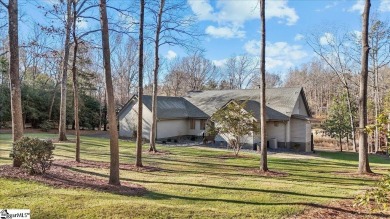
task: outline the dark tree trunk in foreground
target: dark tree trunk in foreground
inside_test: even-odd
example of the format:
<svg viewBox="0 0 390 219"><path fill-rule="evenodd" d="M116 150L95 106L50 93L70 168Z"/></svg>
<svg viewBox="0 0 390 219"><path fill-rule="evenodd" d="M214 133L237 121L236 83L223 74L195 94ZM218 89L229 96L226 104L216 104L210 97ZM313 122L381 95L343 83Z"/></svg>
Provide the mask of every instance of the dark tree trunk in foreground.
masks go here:
<svg viewBox="0 0 390 219"><path fill-rule="evenodd" d="M265 52L266 40L265 17L265 0L260 0L260 7L261 29L261 64L260 68L261 74L261 82L260 86L261 90L260 95L260 112L261 134L261 150L260 167L260 171L264 171L262 172L268 171L267 160L267 151L266 128L266 102L265 97L266 99L265 88L266 87L265 80Z"/></svg>
<svg viewBox="0 0 390 219"><path fill-rule="evenodd" d="M137 129L136 150L136 166L138 167L142 167L142 129L142 120L143 122L142 113L143 115L142 110L143 105L142 101L143 93L143 58L144 60L143 53L143 44L144 38L143 34L144 26L144 4L145 4L144 0L140 0L140 10L139 43L139 70L138 75L139 73L138 90L138 124Z"/></svg>
<svg viewBox="0 0 390 219"><path fill-rule="evenodd" d="M367 126L367 93L368 71L368 59L369 51L368 36L369 14L371 3L370 5L370 0L366 0L364 10L362 17L363 17L362 28L362 46L361 69L360 89L359 96L359 166L358 170L360 174L368 173L372 172L369 165L368 156L368 144L367 139L368 137L365 131L365 127Z"/></svg>
<svg viewBox="0 0 390 219"><path fill-rule="evenodd" d="M159 61L160 34L161 30L162 16L165 3L165 0L161 0L160 2L160 6L158 14L158 19L156 28L155 41L154 56L155 54L154 73L153 83L152 110L152 124L150 136L150 147L149 151L157 152L157 151L155 143L156 137L157 115L157 103L158 83Z"/></svg>
<svg viewBox="0 0 390 219"><path fill-rule="evenodd" d="M23 135L23 121L21 99L21 92L19 74L19 55L18 32L18 0L10 0L8 5L9 25L9 47L10 51L9 60L9 68L10 88L11 100L12 132L12 136L14 142L20 139ZM14 167L20 167L22 163L18 160L14 159L13 164Z"/></svg>
<svg viewBox="0 0 390 219"><path fill-rule="evenodd" d="M112 82L110 56L109 35L108 20L107 15L106 4L106 0L100 0L100 18L101 22L102 42L103 54L105 74L106 85L107 105L108 121L110 126L109 130L110 136L110 173L109 184L120 185L119 172L119 154L118 135L116 115L115 108L114 95Z"/></svg>
<svg viewBox="0 0 390 219"><path fill-rule="evenodd" d="M76 35L77 9L76 10L77 5L77 1L73 1L73 38L74 42L73 61L72 67L73 81L74 101L74 121L75 125L76 143L76 161L80 163L80 136L79 117L79 93L78 88L77 69L76 65L77 61L78 44L78 40Z"/></svg>
<svg viewBox="0 0 390 219"><path fill-rule="evenodd" d="M67 87L67 78L68 64L70 48L70 38L72 23L71 8L72 0L67 0L67 16L66 21L65 40L64 55L62 65L62 69L61 90L61 97L60 110L59 131L59 141L65 141L67 140L66 133L66 109Z"/></svg>

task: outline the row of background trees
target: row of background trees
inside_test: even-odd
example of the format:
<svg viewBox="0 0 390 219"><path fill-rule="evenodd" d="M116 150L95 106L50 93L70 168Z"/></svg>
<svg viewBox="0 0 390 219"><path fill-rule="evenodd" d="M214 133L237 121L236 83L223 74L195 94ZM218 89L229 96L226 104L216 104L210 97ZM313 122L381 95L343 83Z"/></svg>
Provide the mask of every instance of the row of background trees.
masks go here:
<svg viewBox="0 0 390 219"><path fill-rule="evenodd" d="M196 32L194 17L185 15L186 1L171 1L158 0L146 2L145 9L150 15L145 20L145 25L140 25L133 17L141 17L144 10L136 11L132 8L119 8L114 5L108 5L107 9L119 12L119 20L110 19L109 43L113 45L108 52L111 62L114 103L116 111L135 93L154 94L176 96L182 96L191 90L214 89L234 89L257 88L260 80L259 69L260 59L246 54L234 55L226 61L225 67L219 67L203 56L202 49L192 47L203 35ZM101 26L94 28L91 24L89 29L83 29L79 23L88 19L93 24L100 21L94 14L103 4L92 0L73 1L68 0L45 6L37 4L37 8L49 18L57 21L48 24L36 23L32 31L21 40L19 67L22 88L24 121L29 122L35 126L40 126L49 121L59 121L59 139L65 141L64 126L73 124L72 112L80 112L80 126L94 128L99 120L99 127L106 123L107 112L107 74L107 60L103 61L108 56L102 54L103 43L97 35L102 31ZM307 41L319 58L285 73L283 78L278 74L267 73L265 78L267 87L292 86L303 86L314 115L318 117L326 117L328 111L338 96L345 95L349 121L348 128L353 140L356 126L355 106L358 101L358 94L360 75L361 36L344 28L333 28L307 34ZM371 19L369 38L370 46L369 79L369 97L372 107L369 113L371 119L386 110L383 106L389 93L389 52L389 24L374 15ZM4 91L1 95L0 121L5 127L10 120L10 98L5 90L9 82L4 66L8 65L5 59L10 53L9 38L3 37L0 52L2 59L1 87ZM159 48L163 45L177 45L187 49L187 56L171 60L159 58ZM140 55L140 45L145 41L146 46L145 55ZM380 144L378 131L375 135L377 150ZM84 121L93 114L96 123ZM145 71L146 81L139 86L143 73ZM67 78L68 71L72 72L73 78ZM140 31L133 30L139 24ZM145 37L140 34L145 29ZM145 5L143 1L137 4ZM65 98L70 95L74 98Z"/></svg>

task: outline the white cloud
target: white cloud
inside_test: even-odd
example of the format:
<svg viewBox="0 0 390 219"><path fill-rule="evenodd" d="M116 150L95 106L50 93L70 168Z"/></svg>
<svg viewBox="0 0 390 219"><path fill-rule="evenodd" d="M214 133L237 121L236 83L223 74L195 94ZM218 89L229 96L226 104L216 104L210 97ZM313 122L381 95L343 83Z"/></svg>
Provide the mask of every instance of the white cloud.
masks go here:
<svg viewBox="0 0 390 219"><path fill-rule="evenodd" d="M198 18L200 20L207 20L212 19L213 8L210 4L208 0L188 0L188 4L189 4L192 10Z"/></svg>
<svg viewBox="0 0 390 219"><path fill-rule="evenodd" d="M165 56L168 60L171 60L177 57L177 53L173 52L175 51L169 50Z"/></svg>
<svg viewBox="0 0 390 219"><path fill-rule="evenodd" d="M304 39L304 35L300 34L296 34L294 38L295 41L299 41Z"/></svg>
<svg viewBox="0 0 390 219"><path fill-rule="evenodd" d="M134 17L132 16L127 14L121 13L118 12L118 16L120 23L121 21L121 25L122 25L129 29L130 31L135 29L136 26L134 25L139 21Z"/></svg>
<svg viewBox="0 0 390 219"><path fill-rule="evenodd" d="M85 19L81 18L78 18L77 21L76 26L77 24L77 28L82 29L86 29L88 27L88 23Z"/></svg>
<svg viewBox="0 0 390 219"><path fill-rule="evenodd" d="M214 7L211 5L209 0L188 0L188 3L199 20L204 21L210 21L218 23L219 29L227 27L231 29L235 27L237 32L244 27L244 23L251 20L259 19L259 6L258 1L237 1L217 0ZM299 17L296 13L295 9L288 6L288 0L280 0L276 1L266 1L266 19L278 18L280 23L283 23L287 25L294 25L298 21ZM244 36L245 36L245 32L241 32Z"/></svg>
<svg viewBox="0 0 390 219"><path fill-rule="evenodd" d="M389 12L390 10L390 0L381 0L379 8L379 11L384 12Z"/></svg>
<svg viewBox="0 0 390 219"><path fill-rule="evenodd" d="M239 30L239 28L233 27L232 28L228 27L215 27L211 25L206 28L205 33L216 38L227 38L225 39L234 38L243 38L245 35L245 31Z"/></svg>
<svg viewBox="0 0 390 219"><path fill-rule="evenodd" d="M217 67L221 67L225 65L227 61L227 59L223 59L219 60L212 60L212 63Z"/></svg>
<svg viewBox="0 0 390 219"><path fill-rule="evenodd" d="M286 0L281 0L279 1L267 1L266 6L266 17L269 18L275 17L285 19L287 25L293 25L298 21L299 17L296 13L295 9L288 6Z"/></svg>
<svg viewBox="0 0 390 219"><path fill-rule="evenodd" d="M358 11L359 13L363 13L365 4L364 0L357 0L355 4L350 8L348 10L349 12L353 12Z"/></svg>
<svg viewBox="0 0 390 219"><path fill-rule="evenodd" d="M302 46L298 45L290 45L286 42L277 42L273 43L267 42L266 49L266 66L267 70L278 68L285 70L294 66L304 58L309 55L303 50ZM260 41L251 40L246 43L244 47L246 51L250 54L255 55L260 55Z"/></svg>
<svg viewBox="0 0 390 219"><path fill-rule="evenodd" d="M361 39L362 33L361 31L355 30L354 32L353 30L353 34L356 38Z"/></svg>
<svg viewBox="0 0 390 219"><path fill-rule="evenodd" d="M61 2L58 0L44 0L45 3L48 4L55 5L53 4L58 4Z"/></svg>
<svg viewBox="0 0 390 219"><path fill-rule="evenodd" d="M315 11L320 12L325 11L325 10L336 7L338 4L339 6L339 3L341 2L335 1L330 3L326 5L325 6L325 7L321 9L318 9Z"/></svg>
<svg viewBox="0 0 390 219"><path fill-rule="evenodd" d="M327 45L332 42L334 42L334 35L331 33L326 32L325 34L324 32L324 35L320 37L320 44L323 45Z"/></svg>

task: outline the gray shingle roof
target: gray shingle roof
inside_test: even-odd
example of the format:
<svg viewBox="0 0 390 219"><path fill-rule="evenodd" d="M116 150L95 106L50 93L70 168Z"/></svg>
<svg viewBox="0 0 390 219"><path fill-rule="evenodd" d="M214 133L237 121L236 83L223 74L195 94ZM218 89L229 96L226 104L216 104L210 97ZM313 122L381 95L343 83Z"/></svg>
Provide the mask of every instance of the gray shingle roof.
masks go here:
<svg viewBox="0 0 390 219"><path fill-rule="evenodd" d="M204 112L210 116L217 110L224 106L228 102L231 100L248 100L248 106L255 114L259 114L259 109L260 89L245 89L243 90L215 90L195 92L190 92L185 98ZM303 88L270 88L266 90L266 102L268 119L286 120L290 117L299 96Z"/></svg>
<svg viewBox="0 0 390 219"><path fill-rule="evenodd" d="M247 89L245 90L213 90L207 91L191 92L185 97L178 97L158 96L157 115L157 119L201 118L208 118L231 100L240 101L247 101L247 104L245 108L248 112L252 112L256 119L258 120L260 107L259 101L260 97L260 89ZM266 90L266 114L267 120L273 120L286 121L292 116L292 112L299 96L302 91L304 102L308 110L309 110L302 88L270 88ZM152 107L152 97L149 95L143 95L143 102L150 111ZM121 110L118 115L120 115L126 111L124 110L136 96L135 94Z"/></svg>
<svg viewBox="0 0 390 219"><path fill-rule="evenodd" d="M257 119L255 120L260 121L260 101L250 100L245 102L247 103L246 104L244 109L248 112L252 113L252 115ZM267 120L288 121L289 119L289 117L267 106L266 107L266 118ZM244 101L246 100L240 100L240 102Z"/></svg>
<svg viewBox="0 0 390 219"><path fill-rule="evenodd" d="M182 97L175 97L161 96L157 96L157 119L167 119L190 118L208 118L209 116L202 111L184 98ZM152 108L152 96L148 95L143 95L143 102L150 111Z"/></svg>

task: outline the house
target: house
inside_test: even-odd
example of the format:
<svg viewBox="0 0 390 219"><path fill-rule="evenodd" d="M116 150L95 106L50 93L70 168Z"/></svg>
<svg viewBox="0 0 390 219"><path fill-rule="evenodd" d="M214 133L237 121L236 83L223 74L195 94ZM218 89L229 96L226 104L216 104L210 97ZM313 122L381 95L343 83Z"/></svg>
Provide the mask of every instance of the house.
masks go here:
<svg viewBox="0 0 390 219"><path fill-rule="evenodd" d="M159 96L157 99L157 139L163 139L181 137L202 136L205 131L207 120L219 109L224 106L230 101L246 101L246 105L245 110L252 113L258 122L260 107L259 101L260 97L260 90L256 89L245 89L243 90L214 90L190 92L184 97L171 97ZM309 108L304 92L302 88L270 88L266 90L266 117L267 123L266 127L267 139L271 148L289 148L302 151L311 151L311 125L309 119L311 116ZM129 137L133 136L137 126L137 110L138 108L137 97L135 94L122 109L119 113L119 133L121 137ZM152 117L151 109L152 101L151 96L144 95L143 98L143 137L149 139ZM245 136L243 143L250 146L260 141L259 135L255 133L250 136ZM225 136L216 136L216 142L226 142Z"/></svg>

